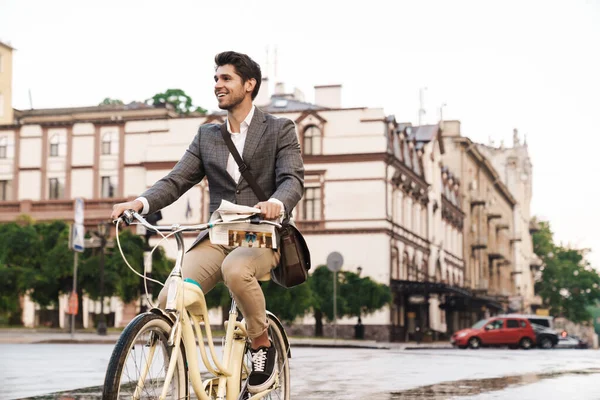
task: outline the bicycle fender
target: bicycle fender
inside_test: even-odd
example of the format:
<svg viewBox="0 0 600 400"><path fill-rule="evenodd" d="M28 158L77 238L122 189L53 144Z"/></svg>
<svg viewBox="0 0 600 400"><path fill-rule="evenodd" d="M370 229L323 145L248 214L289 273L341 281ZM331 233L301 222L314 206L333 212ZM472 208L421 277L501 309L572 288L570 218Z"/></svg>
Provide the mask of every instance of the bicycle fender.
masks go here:
<svg viewBox="0 0 600 400"><path fill-rule="evenodd" d="M271 312L267 310L266 313L268 318L272 319L276 324L280 330L282 334L283 338L287 351L288 354L288 358L292 358L291 354L291 350L287 334L282 324L276 315Z"/></svg>

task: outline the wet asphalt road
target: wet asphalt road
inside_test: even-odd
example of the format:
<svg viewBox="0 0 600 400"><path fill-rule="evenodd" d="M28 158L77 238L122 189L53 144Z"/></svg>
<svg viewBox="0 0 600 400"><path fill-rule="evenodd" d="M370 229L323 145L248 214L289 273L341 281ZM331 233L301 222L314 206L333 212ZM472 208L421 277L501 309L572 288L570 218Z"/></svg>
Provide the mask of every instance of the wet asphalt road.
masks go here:
<svg viewBox="0 0 600 400"><path fill-rule="evenodd" d="M403 350L316 348L292 348L292 398L313 400L354 399L369 399L378 400L407 399L600 399L600 350L533 350L529 351L501 349L461 350ZM113 345L106 344L1 344L0 349L0 399L96 399L97 389L84 391L75 389L101 386Z"/></svg>

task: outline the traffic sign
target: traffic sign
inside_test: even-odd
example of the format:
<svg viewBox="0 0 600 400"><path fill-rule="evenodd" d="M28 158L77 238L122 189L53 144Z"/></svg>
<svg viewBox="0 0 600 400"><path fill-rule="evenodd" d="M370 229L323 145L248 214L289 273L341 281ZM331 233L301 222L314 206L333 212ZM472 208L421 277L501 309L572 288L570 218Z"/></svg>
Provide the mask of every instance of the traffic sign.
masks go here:
<svg viewBox="0 0 600 400"><path fill-rule="evenodd" d="M78 295L77 293L72 291L69 296L68 303L68 307L67 314L76 315L78 314Z"/></svg>
<svg viewBox="0 0 600 400"><path fill-rule="evenodd" d="M84 233L85 229L82 224L75 223L73 224L71 241L72 241L72 246L73 250L79 252L83 252L85 248L85 244Z"/></svg>
<svg viewBox="0 0 600 400"><path fill-rule="evenodd" d="M327 260L327 266L330 271L334 272L338 272L342 269L343 263L343 256L338 252L333 252L328 255Z"/></svg>
<svg viewBox="0 0 600 400"><path fill-rule="evenodd" d="M75 198L75 211L74 220L76 224L79 224L83 225L84 221L84 201L83 199L78 197L79 198Z"/></svg>

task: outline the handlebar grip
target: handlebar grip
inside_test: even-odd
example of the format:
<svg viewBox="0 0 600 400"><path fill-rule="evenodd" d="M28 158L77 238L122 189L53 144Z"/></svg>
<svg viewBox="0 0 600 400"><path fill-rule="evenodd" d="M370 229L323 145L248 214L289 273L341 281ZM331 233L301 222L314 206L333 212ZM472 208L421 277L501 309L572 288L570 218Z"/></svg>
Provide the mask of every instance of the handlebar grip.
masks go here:
<svg viewBox="0 0 600 400"><path fill-rule="evenodd" d="M134 220L134 210L125 210L123 213L122 218L126 225L130 225Z"/></svg>

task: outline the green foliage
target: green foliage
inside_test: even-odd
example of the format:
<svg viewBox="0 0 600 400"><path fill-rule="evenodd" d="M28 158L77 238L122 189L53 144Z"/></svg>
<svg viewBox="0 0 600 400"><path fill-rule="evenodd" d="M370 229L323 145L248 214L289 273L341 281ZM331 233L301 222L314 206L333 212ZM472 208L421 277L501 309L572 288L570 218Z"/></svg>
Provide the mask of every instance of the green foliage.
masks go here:
<svg viewBox="0 0 600 400"><path fill-rule="evenodd" d="M567 248L554 244L553 235L548 222L539 222L540 230L533 234L533 241L534 251L543 261L541 280L536 283L535 287L536 291L542 298L545 306L549 308L551 315L564 317L574 322L581 322L590 320L589 306L596 304L600 299L600 275L589 264L584 258L585 251Z"/></svg>
<svg viewBox="0 0 600 400"><path fill-rule="evenodd" d="M151 99L147 100L147 103L156 106L164 106L168 104L172 106L177 113L182 115L186 115L193 112L196 113L205 114L207 111L201 107L193 106L193 102L190 96L188 96L182 89L168 89L163 93L159 93L153 96Z"/></svg>
<svg viewBox="0 0 600 400"><path fill-rule="evenodd" d="M262 288L265 295L267 309L275 314L282 320L291 323L297 318L305 315L309 312L313 302L312 293L309 284L302 284L293 288L286 289L270 281L262 283Z"/></svg>
<svg viewBox="0 0 600 400"><path fill-rule="evenodd" d="M20 297L26 293L42 307L56 305L60 294L68 293L72 290L74 252L68 249L69 231L68 225L60 220L47 223L35 223L30 217L20 216L17 223L0 224L0 320L20 320ZM107 248L104 257L104 293L106 297L117 296L127 302L137 299L143 291L143 281L126 266L115 244L113 249ZM79 256L78 287L95 300L99 297L100 269L100 249L87 249ZM143 252L146 246L144 239L126 230L120 236L123 249L129 262L138 272L143 273ZM166 258L163 248L157 248L153 255L153 264L152 277L163 283L172 269L173 261ZM155 299L161 288L159 284L150 284Z"/></svg>
<svg viewBox="0 0 600 400"><path fill-rule="evenodd" d="M107 97L100 103L99 102L99 106L108 105L124 105L123 101L116 99L114 99Z"/></svg>
<svg viewBox="0 0 600 400"><path fill-rule="evenodd" d="M340 271L338 275L338 281L336 295L337 317L345 316L352 317L371 313L380 309L391 301L391 292L387 285L376 283L368 277L361 277L351 271ZM312 296L313 310L316 322L316 335L320 336L322 332L322 317L331 322L334 316L333 295L333 274L326 266L322 265L313 272L309 279Z"/></svg>

